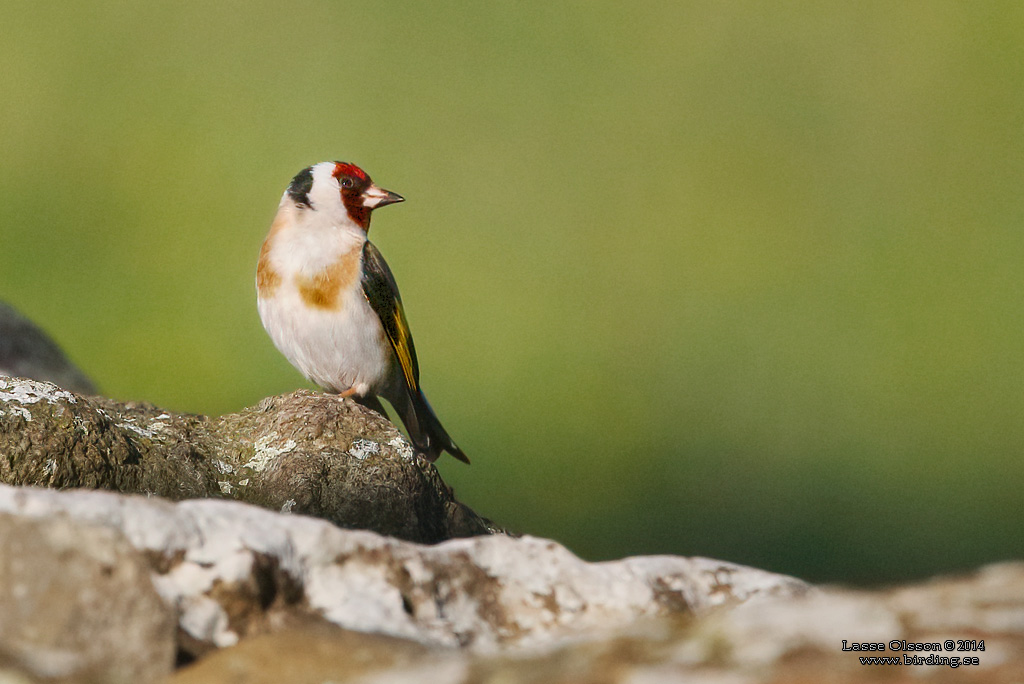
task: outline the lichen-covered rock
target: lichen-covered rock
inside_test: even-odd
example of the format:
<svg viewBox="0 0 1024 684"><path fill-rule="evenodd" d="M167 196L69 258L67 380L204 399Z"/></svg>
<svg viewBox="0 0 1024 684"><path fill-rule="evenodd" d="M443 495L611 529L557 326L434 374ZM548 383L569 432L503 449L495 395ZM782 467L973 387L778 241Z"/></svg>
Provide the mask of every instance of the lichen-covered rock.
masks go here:
<svg viewBox="0 0 1024 684"><path fill-rule="evenodd" d="M551 642L548 648L484 655L469 649L424 649L411 641L301 626L238 644L175 674L171 684L216 684L235 674L248 684L269 684L286 680L293 684L347 683L416 684L420 682L530 684L537 681L549 684L675 684L679 682L746 684L849 684L854 682L1019 684L1024 678L1024 563L1007 563L987 567L969 576L936 580L904 588L876 591L856 591L832 588L719 608L694 617L665 616L631 624L625 628L591 638ZM843 640L883 644L885 651L843 651ZM908 650L915 644L936 644L938 651Z"/></svg>
<svg viewBox="0 0 1024 684"><path fill-rule="evenodd" d="M41 519L0 513L0 647L10 668L48 680L105 682L129 684L161 681L174 668L176 619L173 611L158 595L152 583L150 565L117 531L109 527L83 524L62 516Z"/></svg>
<svg viewBox="0 0 1024 684"><path fill-rule="evenodd" d="M798 580L718 561L672 557L634 558L616 562L586 563L552 541L495 535L453 540L429 547L361 531L345 530L313 518L278 513L229 501L191 500L174 504L165 500L86 491L58 491L0 486L0 511L31 518L61 516L116 529L150 560L159 594L178 611L182 649L193 656L283 627L320 621L356 631L386 634L437 647L463 647L485 653L508 649L549 648L556 643L621 629L641 618L703 614L713 607L806 592L807 586Z"/></svg>
<svg viewBox="0 0 1024 684"><path fill-rule="evenodd" d="M806 682L1020 682L1024 674L1024 563L995 564L966 577L943 578L903 588L880 590L813 589L794 579L704 558L646 557L587 564L550 540L493 535L421 545L228 501L194 500L180 502L94 491L60 491L0 486L0 588L0 634L0 674L31 681L26 673L42 679L61 663L97 663L96 644L118 643L115 659L169 662L168 650L146 653L144 633L165 634L139 577L149 574L162 602L178 619L178 662L197 660L172 676L175 684L233 681L260 682L452 682L656 684L683 681L759 683ZM39 659L61 651L23 649L25 636L9 637L11 627L27 629L36 613L43 615L27 643L56 642L55 634L89 635L82 659ZM889 642L940 643L941 651L894 651ZM110 668L79 677L85 669L55 681L113 681ZM884 644L884 652L843 651L843 640ZM862 664L861 657L895 657L901 664ZM959 650L962 643L984 644L984 650ZM125 623L140 633L123 636ZM20 562L16 577L5 568Z"/></svg>
<svg viewBox="0 0 1024 684"><path fill-rule="evenodd" d="M412 448L393 424L354 401L302 389L286 396L268 398L251 408L219 418L210 426L214 433L232 437L214 442L218 463L232 468L231 478L221 480L223 487L238 494L237 498L269 508L324 518L345 527L371 530L408 540L431 543L454 537L461 537L500 531L459 503L433 466L415 455Z"/></svg>
<svg viewBox="0 0 1024 684"><path fill-rule="evenodd" d="M413 541L431 543L454 537L494 533L499 529L458 502L432 465L417 457L399 431L382 416L350 400L306 390L264 400L259 405L213 420L201 416L168 412L149 404L78 395L46 383L20 378L0 378L0 483L58 488L79 487L158 495L174 500L207 497L231 498L285 511L318 516L345 527L367 529Z"/></svg>
<svg viewBox="0 0 1024 684"><path fill-rule="evenodd" d="M696 670L751 682L792 682L813 681L828 684L851 682L973 682L996 684L1024 681L1024 562L991 565L967 576L940 578L911 586L876 591L824 589L790 600L750 606L742 611L722 611L692 624L681 634L679 648L661 664L663 672L677 674ZM883 651L843 651L844 639L848 645L854 642L881 644ZM920 651L916 645L930 645Z"/></svg>
<svg viewBox="0 0 1024 684"><path fill-rule="evenodd" d="M173 499L219 495L214 464L205 455L205 446L192 443L188 436L201 432L205 420L198 416L174 415L143 404L129 404L122 407L107 399L77 395L51 384L26 379L0 377L0 481L12 484L23 484L59 488L82 487L161 495Z"/></svg>

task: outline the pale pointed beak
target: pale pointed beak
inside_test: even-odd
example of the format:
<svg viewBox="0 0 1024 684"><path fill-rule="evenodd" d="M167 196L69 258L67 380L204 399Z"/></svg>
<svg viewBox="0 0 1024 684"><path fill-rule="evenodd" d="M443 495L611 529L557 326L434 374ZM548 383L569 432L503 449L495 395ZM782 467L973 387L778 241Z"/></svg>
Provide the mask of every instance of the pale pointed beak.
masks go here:
<svg viewBox="0 0 1024 684"><path fill-rule="evenodd" d="M404 198L396 193L390 192L372 184L362 194L363 206L370 209L375 209L384 206L404 201Z"/></svg>

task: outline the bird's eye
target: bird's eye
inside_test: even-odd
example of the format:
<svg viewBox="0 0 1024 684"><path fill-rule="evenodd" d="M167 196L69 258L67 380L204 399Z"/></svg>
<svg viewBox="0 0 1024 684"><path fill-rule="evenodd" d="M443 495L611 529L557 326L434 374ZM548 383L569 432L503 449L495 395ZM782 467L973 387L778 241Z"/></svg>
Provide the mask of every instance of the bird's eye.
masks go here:
<svg viewBox="0 0 1024 684"><path fill-rule="evenodd" d="M341 187L348 189L354 188L354 182L350 177L346 177L341 180Z"/></svg>

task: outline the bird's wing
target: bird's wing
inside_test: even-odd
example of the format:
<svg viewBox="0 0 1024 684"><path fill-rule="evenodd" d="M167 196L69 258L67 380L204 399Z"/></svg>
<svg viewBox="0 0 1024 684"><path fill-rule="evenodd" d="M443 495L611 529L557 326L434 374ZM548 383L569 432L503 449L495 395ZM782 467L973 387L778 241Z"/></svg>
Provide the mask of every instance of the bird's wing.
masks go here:
<svg viewBox="0 0 1024 684"><path fill-rule="evenodd" d="M417 359L413 341L405 315L399 292L393 274L377 248L367 240L363 248L363 273L361 282L364 296L378 317L399 361L408 387L413 392L418 391L419 372Z"/></svg>

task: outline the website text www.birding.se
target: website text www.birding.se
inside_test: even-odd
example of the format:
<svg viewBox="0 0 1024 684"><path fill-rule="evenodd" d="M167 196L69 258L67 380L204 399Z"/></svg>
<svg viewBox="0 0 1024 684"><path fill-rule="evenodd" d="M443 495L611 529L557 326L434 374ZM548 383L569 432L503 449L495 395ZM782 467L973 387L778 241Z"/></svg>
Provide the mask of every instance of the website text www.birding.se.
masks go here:
<svg viewBox="0 0 1024 684"><path fill-rule="evenodd" d="M973 653L985 651L984 640L955 640L949 639L942 642L909 642L902 640L894 640L887 642L872 642L842 641L843 652L882 653L888 651L898 655L858 655L860 664L866 666L942 666L952 668L980 666L980 657L972 655L945 655L945 653Z"/></svg>

